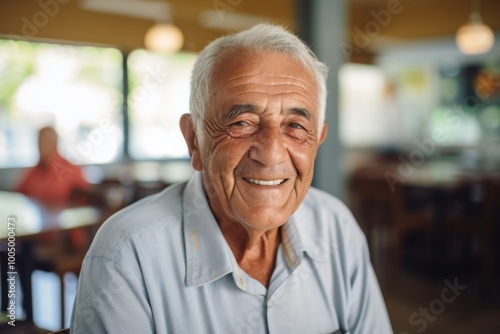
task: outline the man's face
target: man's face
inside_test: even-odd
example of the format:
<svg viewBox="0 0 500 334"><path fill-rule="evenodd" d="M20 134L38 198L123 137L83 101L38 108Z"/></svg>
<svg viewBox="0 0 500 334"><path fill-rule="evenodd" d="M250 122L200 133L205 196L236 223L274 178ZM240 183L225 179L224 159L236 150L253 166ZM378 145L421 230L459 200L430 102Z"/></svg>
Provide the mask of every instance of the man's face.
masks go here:
<svg viewBox="0 0 500 334"><path fill-rule="evenodd" d="M211 207L218 221L240 222L245 227L264 231L283 225L301 203L312 181L314 162L318 147L326 134L326 127L318 128L318 90L312 74L297 61L279 53L241 52L235 56L224 58L217 66L212 83L211 97L205 114L204 125L205 134L200 163L194 167L202 170L205 189L208 195Z"/></svg>
<svg viewBox="0 0 500 334"><path fill-rule="evenodd" d="M39 150L39 158L40 162L44 163L50 160L50 159L57 151L57 134L53 130L49 129L42 129L39 134L38 142Z"/></svg>

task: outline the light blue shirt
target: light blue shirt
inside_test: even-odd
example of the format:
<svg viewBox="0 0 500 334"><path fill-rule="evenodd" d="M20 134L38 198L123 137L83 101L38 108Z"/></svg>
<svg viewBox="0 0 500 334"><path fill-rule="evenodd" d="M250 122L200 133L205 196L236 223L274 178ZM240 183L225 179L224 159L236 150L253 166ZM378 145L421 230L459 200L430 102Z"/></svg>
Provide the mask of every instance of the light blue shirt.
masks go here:
<svg viewBox="0 0 500 334"><path fill-rule="evenodd" d="M109 219L99 230L83 264L72 319L71 330L73 334L122 333L302 333L362 333L377 334L392 333L384 302L370 262L365 238L348 209L334 197L311 187L304 200L282 229L282 243L278 250L275 267L268 289L240 269L211 211L202 187L201 174L196 173L188 183L176 185L127 207Z"/></svg>

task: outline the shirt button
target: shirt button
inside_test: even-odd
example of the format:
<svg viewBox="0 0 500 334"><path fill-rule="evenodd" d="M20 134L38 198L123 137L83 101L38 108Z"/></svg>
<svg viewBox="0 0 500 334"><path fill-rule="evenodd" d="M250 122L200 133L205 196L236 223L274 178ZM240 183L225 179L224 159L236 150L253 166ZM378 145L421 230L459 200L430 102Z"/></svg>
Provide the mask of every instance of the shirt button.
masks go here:
<svg viewBox="0 0 500 334"><path fill-rule="evenodd" d="M272 300L269 300L267 304L268 308L270 308L274 305L273 304Z"/></svg>
<svg viewBox="0 0 500 334"><path fill-rule="evenodd" d="M247 288L246 282L244 278L241 276L239 276L239 280L240 286L243 290L246 290Z"/></svg>

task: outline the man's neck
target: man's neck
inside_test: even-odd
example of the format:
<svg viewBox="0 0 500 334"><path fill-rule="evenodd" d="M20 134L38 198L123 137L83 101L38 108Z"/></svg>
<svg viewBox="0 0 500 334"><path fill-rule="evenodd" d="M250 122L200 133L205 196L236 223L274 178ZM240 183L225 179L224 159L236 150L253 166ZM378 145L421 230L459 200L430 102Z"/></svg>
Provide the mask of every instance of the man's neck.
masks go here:
<svg viewBox="0 0 500 334"><path fill-rule="evenodd" d="M51 163L58 159L59 159L60 155L56 152L47 157L44 159L39 160L38 164L43 167L47 167L50 166Z"/></svg>
<svg viewBox="0 0 500 334"><path fill-rule="evenodd" d="M225 223L221 222L219 226L234 255L239 266L249 275L267 287L275 267L276 255L281 239L280 228L265 231L253 230L247 229L238 223L232 222Z"/></svg>

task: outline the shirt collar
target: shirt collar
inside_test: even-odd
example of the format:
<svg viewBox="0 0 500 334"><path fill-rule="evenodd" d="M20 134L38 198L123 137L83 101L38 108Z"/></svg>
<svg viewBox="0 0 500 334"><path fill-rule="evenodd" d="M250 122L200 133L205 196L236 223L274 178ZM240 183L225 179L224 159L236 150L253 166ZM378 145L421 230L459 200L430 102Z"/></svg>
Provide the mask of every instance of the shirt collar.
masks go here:
<svg viewBox="0 0 500 334"><path fill-rule="evenodd" d="M229 247L212 213L207 199L203 189L201 173L197 172L188 182L183 197L183 210L185 251L187 260L186 267L186 284L189 286L197 286L212 282L233 271L232 261L229 252Z"/></svg>
<svg viewBox="0 0 500 334"><path fill-rule="evenodd" d="M183 197L184 240L186 259L186 286L200 286L214 281L232 272L237 284L241 283L239 268L231 251L214 217L203 189L201 173L196 172L186 185ZM326 253L321 247L321 231L316 229L317 223L313 228L314 212L303 202L282 229L282 241L284 254L289 266L293 269L298 266L302 259L304 253L317 260L324 260Z"/></svg>
<svg viewBox="0 0 500 334"><path fill-rule="evenodd" d="M311 259L319 261L324 261L329 258L334 248L334 244L331 239L331 231L328 230L328 224L320 223L326 218L321 216L321 208L313 207L316 205L311 202L309 198L309 191L300 206L285 225L284 231L283 244L286 258L288 259L290 265L294 267L300 263L303 254L307 254Z"/></svg>

